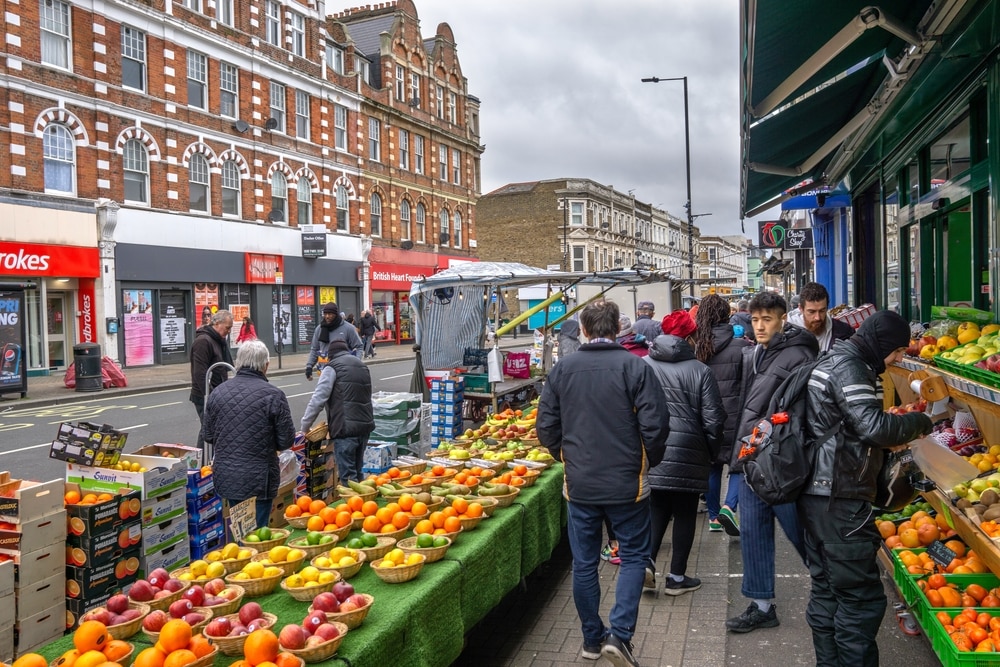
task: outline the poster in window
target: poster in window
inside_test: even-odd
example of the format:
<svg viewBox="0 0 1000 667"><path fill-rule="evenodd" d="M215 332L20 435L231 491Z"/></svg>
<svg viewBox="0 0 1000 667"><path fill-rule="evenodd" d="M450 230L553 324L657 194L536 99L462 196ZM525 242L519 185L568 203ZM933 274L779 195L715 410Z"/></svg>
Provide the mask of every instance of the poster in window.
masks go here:
<svg viewBox="0 0 1000 667"><path fill-rule="evenodd" d="M181 352L185 351L185 331L186 319L184 315L182 303L172 303L164 299L161 294L160 311L160 348L162 353Z"/></svg>
<svg viewBox="0 0 1000 667"><path fill-rule="evenodd" d="M311 345L312 338L316 325L316 316L315 289L311 287L301 287L296 287L296 312L298 339L299 345Z"/></svg>
<svg viewBox="0 0 1000 667"><path fill-rule="evenodd" d="M234 318L234 325L231 335L232 340L239 340L243 329L244 318L250 317L250 294L248 286L234 285L227 285L225 289L225 306L232 314Z"/></svg>
<svg viewBox="0 0 1000 667"><path fill-rule="evenodd" d="M320 287L319 290L320 295L319 304L325 304L331 302L337 302L337 291L335 287Z"/></svg>
<svg viewBox="0 0 1000 667"><path fill-rule="evenodd" d="M21 290L0 291L0 393L9 392L19 392L23 395L27 390L27 375L25 353L26 323L25 316L25 293Z"/></svg>
<svg viewBox="0 0 1000 667"><path fill-rule="evenodd" d="M133 290L123 290L123 326L125 341L125 361L127 366L136 366L153 365L154 358L153 313L148 307L144 312L139 312L140 300L147 305L151 303L151 290Z"/></svg>
<svg viewBox="0 0 1000 667"><path fill-rule="evenodd" d="M209 325L212 315L219 310L219 287L217 283L194 283L194 293L195 311L198 315L199 327Z"/></svg>
<svg viewBox="0 0 1000 667"><path fill-rule="evenodd" d="M292 294L290 286L274 286L272 290L272 314L275 340L280 340L283 344L290 345L292 341Z"/></svg>

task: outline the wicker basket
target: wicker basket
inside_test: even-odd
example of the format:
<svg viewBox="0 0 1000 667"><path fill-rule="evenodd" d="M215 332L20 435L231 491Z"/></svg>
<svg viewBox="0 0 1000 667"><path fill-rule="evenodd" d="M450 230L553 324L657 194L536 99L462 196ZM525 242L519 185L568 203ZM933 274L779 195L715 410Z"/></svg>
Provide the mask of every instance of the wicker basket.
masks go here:
<svg viewBox="0 0 1000 667"><path fill-rule="evenodd" d="M280 587L296 600L306 602L310 602L320 593L332 591L334 584L341 579L340 573L336 571L334 579L324 584L317 584L310 586L291 588L287 586L285 580L281 580Z"/></svg>
<svg viewBox="0 0 1000 667"><path fill-rule="evenodd" d="M414 579L420 572L426 562L426 556L421 555L421 562L410 565L400 565L390 568L384 568L378 567L382 560L371 563L371 568L380 579L387 583L403 583Z"/></svg>
<svg viewBox="0 0 1000 667"><path fill-rule="evenodd" d="M303 530L307 528L308 521L311 517L311 515L307 515L303 516L291 517L285 516L286 520L291 527L298 530Z"/></svg>
<svg viewBox="0 0 1000 667"><path fill-rule="evenodd" d="M397 547L403 550L404 554L418 553L424 555L427 563L435 562L443 558L447 550L453 542L450 538L445 546L437 547L421 548L416 546L417 541L417 537L409 537L397 543Z"/></svg>
<svg viewBox="0 0 1000 667"><path fill-rule="evenodd" d="M192 635L197 634L206 627L213 617L213 612L211 608L205 607L193 607L191 611L200 613L205 617L203 621L197 624L192 626ZM142 631L150 641L151 644L156 644L160 634L159 632L153 632L143 627Z"/></svg>
<svg viewBox="0 0 1000 667"><path fill-rule="evenodd" d="M216 648L215 650L191 663L190 663L185 667L212 667L215 658L220 651Z"/></svg>
<svg viewBox="0 0 1000 667"><path fill-rule="evenodd" d="M355 610L344 612L326 612L327 621L342 623L350 629L354 629L361 625L371 608L374 601L374 596L367 594L361 594L367 601L365 606ZM308 614L313 611L312 604L308 609Z"/></svg>
<svg viewBox="0 0 1000 667"><path fill-rule="evenodd" d="M352 496L359 495L362 499L366 501L375 499L378 494L378 489L372 488L370 492L360 493L351 489L349 491L347 487L338 487L338 496L341 498L346 498Z"/></svg>
<svg viewBox="0 0 1000 667"><path fill-rule="evenodd" d="M226 584L235 584L244 588L245 592L245 597L250 598L260 597L272 593L277 587L280 581L285 575L280 573L267 577L256 579L232 579L236 572L225 577Z"/></svg>
<svg viewBox="0 0 1000 667"><path fill-rule="evenodd" d="M524 475L517 476L524 480L524 487L529 487L533 485L537 480L541 474L541 470L533 470L529 469Z"/></svg>
<svg viewBox="0 0 1000 667"><path fill-rule="evenodd" d="M225 567L226 574L229 574L240 571L250 560L260 552L257 548L251 547L243 547L251 552L250 556L243 558L226 559L220 561Z"/></svg>
<svg viewBox="0 0 1000 667"><path fill-rule="evenodd" d="M458 536L462 531L461 527L458 531L442 533L433 534L432 536L436 538L440 536L446 537L454 544Z"/></svg>
<svg viewBox="0 0 1000 667"><path fill-rule="evenodd" d="M494 471L496 473L506 466L506 460L496 460L476 459L475 464L482 468Z"/></svg>
<svg viewBox="0 0 1000 667"><path fill-rule="evenodd" d="M334 536L334 541L326 543L314 545L310 545L306 544L306 537L301 537L285 542L287 546L301 550L305 553L305 559L310 560L314 557L336 546L340 539Z"/></svg>
<svg viewBox="0 0 1000 667"><path fill-rule="evenodd" d="M481 474L477 476L480 482L484 482L492 480L492 478L496 476L497 472L495 469L489 468L484 468L481 473Z"/></svg>
<svg viewBox="0 0 1000 667"><path fill-rule="evenodd" d="M454 468L445 468L445 474L438 476L429 476L425 475L425 478L429 478L433 481L434 485L438 485L450 482L458 473L458 469Z"/></svg>
<svg viewBox="0 0 1000 667"><path fill-rule="evenodd" d="M276 528L271 530L272 539L264 541L254 542L247 542L241 539L240 544L245 547L256 549L260 553L265 552L276 546L283 545L289 537L290 531Z"/></svg>
<svg viewBox="0 0 1000 667"><path fill-rule="evenodd" d="M467 532L475 529L484 517L484 516L471 517L459 515L458 518L462 526L462 531Z"/></svg>
<svg viewBox="0 0 1000 667"><path fill-rule="evenodd" d="M136 653L135 645L130 643L130 652L118 659L113 661L122 667L129 667L132 665L133 659Z"/></svg>
<svg viewBox="0 0 1000 667"><path fill-rule="evenodd" d="M364 553L367 561L370 562L381 558L393 548L397 543L397 538L389 535L380 535L378 538L378 544L373 547L364 547L357 549Z"/></svg>
<svg viewBox="0 0 1000 667"><path fill-rule="evenodd" d="M182 596L185 590L191 586L193 582L191 581L182 581L183 587L167 596L165 596L144 602L151 610L162 610L166 611L171 604Z"/></svg>
<svg viewBox="0 0 1000 667"><path fill-rule="evenodd" d="M268 553L262 553L252 558L252 562L260 562L266 566L270 565L281 569L284 576L288 576L298 571L305 562L305 556L293 561L273 562L265 563L264 560L268 560Z"/></svg>
<svg viewBox="0 0 1000 667"><path fill-rule="evenodd" d="M136 609L140 611L140 616L128 622L115 625L111 625L107 626L108 633L116 640L124 640L129 638L136 634L141 627L143 619L150 613L151 609L149 604L129 600L129 609Z"/></svg>
<svg viewBox="0 0 1000 667"><path fill-rule="evenodd" d="M352 520L352 530L361 530L363 527L364 519L367 517L361 516L362 517L357 517Z"/></svg>
<svg viewBox="0 0 1000 667"><path fill-rule="evenodd" d="M405 463L401 461L397 461L393 460L392 465L401 471L405 471L414 474L421 474L427 467L427 462L411 463Z"/></svg>
<svg viewBox="0 0 1000 667"><path fill-rule="evenodd" d="M520 492L520 488L516 487L512 487L512 492L508 494L487 496L497 501L497 508L509 507L514 501Z"/></svg>
<svg viewBox="0 0 1000 667"><path fill-rule="evenodd" d="M394 531L388 532L371 533L367 533L367 531L361 531L365 534L373 534L379 537L391 537L397 540L401 539L404 535L409 529L409 525L402 529L398 529Z"/></svg>
<svg viewBox="0 0 1000 667"><path fill-rule="evenodd" d="M432 512L440 508L445 502L445 498L442 496L431 495L432 502L426 503L428 510L428 515Z"/></svg>
<svg viewBox="0 0 1000 667"><path fill-rule="evenodd" d="M408 492L416 493L429 491L431 487L437 483L438 478L433 477L431 478L422 478L425 480L417 484L412 482L403 485Z"/></svg>
<svg viewBox="0 0 1000 667"><path fill-rule="evenodd" d="M227 602L207 607L213 611L213 617L217 617L234 613L238 610L241 605L242 600L245 594L245 589L241 586L231 583L227 583L226 587L235 590L237 594L235 598Z"/></svg>
<svg viewBox="0 0 1000 667"><path fill-rule="evenodd" d="M248 634L234 637L214 637L210 635L204 635L209 642L216 645L223 654L227 656L243 656L244 644ZM278 619L276 615L264 611L263 617L267 622L267 627L271 628L276 624ZM225 615L232 621L238 621L238 614L234 613Z"/></svg>
<svg viewBox="0 0 1000 667"><path fill-rule="evenodd" d="M338 542L344 541L353 528L353 519L352 523L332 530L324 530L323 533L333 535L338 538ZM328 545L327 549L333 548L334 545Z"/></svg>
<svg viewBox="0 0 1000 667"><path fill-rule="evenodd" d="M339 636L335 638L309 648L299 649L282 649L285 651L294 655L305 663L314 663L326 661L335 655L344 637L349 630L345 623L333 622L339 632Z"/></svg>
<svg viewBox="0 0 1000 667"><path fill-rule="evenodd" d="M499 507L499 503L492 497L484 496L467 497L469 503L476 502L483 506L483 512L485 517L491 517L495 511Z"/></svg>
<svg viewBox="0 0 1000 667"><path fill-rule="evenodd" d="M322 571L333 571L339 573L342 579L346 580L356 575L360 570L366 560L366 556L364 552L360 550L354 550L358 552L358 557L354 564L342 567L341 566L321 567L315 564L316 557L310 561L310 564Z"/></svg>

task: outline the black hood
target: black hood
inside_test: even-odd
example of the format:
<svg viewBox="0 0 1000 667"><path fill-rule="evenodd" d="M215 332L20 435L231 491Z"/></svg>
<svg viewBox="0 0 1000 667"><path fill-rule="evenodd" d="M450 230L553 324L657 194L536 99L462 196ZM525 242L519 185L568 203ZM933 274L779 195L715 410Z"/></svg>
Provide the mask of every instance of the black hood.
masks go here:
<svg viewBox="0 0 1000 667"><path fill-rule="evenodd" d="M810 348L816 356L819 351L819 347L818 342L815 336L807 330L786 323L784 329L772 339L767 347L768 351L774 351L798 346Z"/></svg>
<svg viewBox="0 0 1000 667"><path fill-rule="evenodd" d="M713 344L713 355L718 354L727 347L734 340L733 325L726 323L717 325L712 328Z"/></svg>
<svg viewBox="0 0 1000 667"><path fill-rule="evenodd" d="M686 340L670 334L662 334L656 338L649 350L648 356L654 360L674 363L691 359L695 359L694 350Z"/></svg>
<svg viewBox="0 0 1000 667"><path fill-rule="evenodd" d="M562 323L559 335L561 336L573 338L578 338L580 331L579 323L575 320L568 319Z"/></svg>

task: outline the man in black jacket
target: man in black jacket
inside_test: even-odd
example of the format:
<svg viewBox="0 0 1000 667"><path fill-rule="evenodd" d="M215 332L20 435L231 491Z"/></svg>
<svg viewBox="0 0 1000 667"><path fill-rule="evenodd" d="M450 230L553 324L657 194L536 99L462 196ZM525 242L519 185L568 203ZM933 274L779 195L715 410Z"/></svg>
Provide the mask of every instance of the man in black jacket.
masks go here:
<svg viewBox="0 0 1000 667"><path fill-rule="evenodd" d="M196 331L191 350L191 368L192 386L189 399L194 405L200 422L203 422L203 413L205 398L206 375L210 367L218 362L233 363L228 341L228 336L235 320L229 310L219 310L210 317L209 323ZM213 391L229 378L229 370L222 366L218 366L212 372L209 390ZM202 449L204 441L203 434L200 428L196 445Z"/></svg>
<svg viewBox="0 0 1000 667"><path fill-rule="evenodd" d="M294 427L288 402L283 392L269 383L266 374L269 363L267 346L259 340L245 342L237 354L235 376L209 395L204 417L204 438L214 445L213 475L217 494L232 505L256 496L257 527L267 526L272 503L277 494L280 478L278 452L291 448L294 438Z"/></svg>
<svg viewBox="0 0 1000 667"><path fill-rule="evenodd" d="M323 320L314 332L305 370L306 379L311 381L314 369L318 361L326 359L328 355L327 348L330 343L335 340L343 340L354 355L360 355L362 348L362 343L357 330L353 325L345 321L341 315L338 305L334 302L329 302L324 305L322 309Z"/></svg>
<svg viewBox="0 0 1000 667"><path fill-rule="evenodd" d="M573 558L573 590L584 639L582 657L595 660L603 655L615 665L637 665L631 646L650 548L649 468L659 464L664 454L669 418L664 394L652 368L616 343L620 310L614 302L596 301L583 308L579 322L589 342L557 364L549 375L539 403L536 427L540 440L565 466L564 494L568 509L568 532ZM599 567L605 517L609 519L619 544L620 567L614 604L610 613L610 632L599 613L600 599Z"/></svg>
<svg viewBox="0 0 1000 667"><path fill-rule="evenodd" d="M872 520L872 502L876 499L877 480L886 450L931 432L932 422L924 413L890 414L884 411L879 375L891 364L899 361L911 337L907 322L897 314L881 310L864 321L854 338L836 344L830 354L814 368L808 384L807 422L815 435L835 431L819 446L810 481L796 505L804 528L812 587L806 618L812 630L817 665L837 665L878 666L879 658L876 637L887 604L875 557L882 539Z"/></svg>
<svg viewBox="0 0 1000 667"><path fill-rule="evenodd" d="M370 310L364 310L359 322L359 326L365 358L374 358L376 355L374 347L374 340L375 332L382 330L376 319L373 315Z"/></svg>
<svg viewBox="0 0 1000 667"><path fill-rule="evenodd" d="M755 425L762 419L770 416L767 412L771 399L782 382L795 369L814 360L818 351L817 339L806 330L788 324L786 320L786 301L779 295L764 291L751 300L749 308L757 345L746 349L743 365L743 387L741 392L740 409L730 467L732 472L743 472L739 459L740 439L751 434ZM798 520L794 503L771 506L764 502L744 483L739 475L740 543L744 567L742 593L751 600L745 612L726 621L726 626L731 632L744 633L760 628L776 627L779 623L773 602L775 583L774 567L775 561L774 525L776 519L804 561L805 557L801 525Z"/></svg>
<svg viewBox="0 0 1000 667"><path fill-rule="evenodd" d="M806 329L818 339L820 353L829 351L838 340L845 340L854 335L855 331L850 325L829 315L829 295L825 287L821 284L813 282L805 285L799 295L799 302L798 307L793 309L789 315L789 322L795 325Z"/></svg>

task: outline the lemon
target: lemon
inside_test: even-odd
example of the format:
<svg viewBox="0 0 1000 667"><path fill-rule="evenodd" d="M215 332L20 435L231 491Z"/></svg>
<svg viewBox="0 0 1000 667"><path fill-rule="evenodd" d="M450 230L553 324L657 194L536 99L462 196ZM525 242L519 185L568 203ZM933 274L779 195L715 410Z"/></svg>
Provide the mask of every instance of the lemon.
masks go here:
<svg viewBox="0 0 1000 667"><path fill-rule="evenodd" d="M290 588L297 588L302 587L306 583L302 576L298 574L293 574L285 579L285 585Z"/></svg>
<svg viewBox="0 0 1000 667"><path fill-rule="evenodd" d="M130 467L131 472L139 472L141 467L140 463L136 462L133 462Z"/></svg>
<svg viewBox="0 0 1000 667"><path fill-rule="evenodd" d="M356 560L349 555L341 557L337 564L340 567L347 567L356 564Z"/></svg>
<svg viewBox="0 0 1000 667"><path fill-rule="evenodd" d="M283 562L287 560L290 549L288 546L280 545L272 548L267 554L271 562Z"/></svg>
<svg viewBox="0 0 1000 667"><path fill-rule="evenodd" d="M415 554L410 554L406 560L406 565L412 565L420 563L423 561L423 556L419 554L413 553Z"/></svg>
<svg viewBox="0 0 1000 667"><path fill-rule="evenodd" d="M386 559L391 561L396 564L400 564L404 562L405 558L405 554L402 550L398 548L394 548L386 555Z"/></svg>
<svg viewBox="0 0 1000 667"><path fill-rule="evenodd" d="M396 564L388 558L384 558L380 565L378 566L381 568L390 568L395 567Z"/></svg>
<svg viewBox="0 0 1000 667"><path fill-rule="evenodd" d="M305 567L299 572L299 576L306 582L319 581L322 574L316 567L310 565ZM325 573L329 575L333 573Z"/></svg>
<svg viewBox="0 0 1000 667"><path fill-rule="evenodd" d="M207 562L203 560L196 560L190 563L190 572L197 577L205 574L208 566Z"/></svg>
<svg viewBox="0 0 1000 667"><path fill-rule="evenodd" d="M275 566L269 566L265 568L263 575L265 577L271 577L283 574L282 568Z"/></svg>
<svg viewBox="0 0 1000 667"><path fill-rule="evenodd" d="M202 574L196 577L197 582L198 581L205 581L209 579L209 578L206 574Z"/></svg>
<svg viewBox="0 0 1000 667"><path fill-rule="evenodd" d="M345 556L349 555L349 551L344 547L335 547L329 551L329 556L333 561L338 561Z"/></svg>
<svg viewBox="0 0 1000 667"><path fill-rule="evenodd" d="M319 568L327 568L331 567L332 563L331 559L326 556L318 556L314 561L315 566Z"/></svg>
<svg viewBox="0 0 1000 667"><path fill-rule="evenodd" d="M243 567L242 571L245 573L251 578L256 579L260 578L264 576L265 566L259 562L252 561Z"/></svg>
<svg viewBox="0 0 1000 667"><path fill-rule="evenodd" d="M305 582L304 586L305 588L314 587L320 585L318 582L314 581L309 581L311 582Z"/></svg>
<svg viewBox="0 0 1000 667"><path fill-rule="evenodd" d="M221 554L223 559L235 559L240 551L239 545L232 543L227 543L223 548Z"/></svg>
<svg viewBox="0 0 1000 667"><path fill-rule="evenodd" d="M323 572L320 572L316 581L320 585L329 583L336 580L336 574L332 572L327 571Z"/></svg>
<svg viewBox="0 0 1000 667"><path fill-rule="evenodd" d="M215 550L217 551L212 551L205 555L205 560L211 563L217 562L222 559L222 555L221 551Z"/></svg>
<svg viewBox="0 0 1000 667"><path fill-rule="evenodd" d="M249 559L252 555L251 549L239 549L235 558L238 560Z"/></svg>
<svg viewBox="0 0 1000 667"><path fill-rule="evenodd" d="M286 556L285 560L294 562L295 561L304 558L305 554L302 550L294 548L290 548Z"/></svg>
<svg viewBox="0 0 1000 667"><path fill-rule="evenodd" d="M266 557L257 561L266 566L272 565L274 563L273 562L270 558Z"/></svg>
<svg viewBox="0 0 1000 667"><path fill-rule="evenodd" d="M184 581L194 581L194 575L190 572L184 572L177 576L178 579Z"/></svg>
<svg viewBox="0 0 1000 667"><path fill-rule="evenodd" d="M209 563L204 574L209 578L221 578L226 574L225 567L221 562L214 561Z"/></svg>
<svg viewBox="0 0 1000 667"><path fill-rule="evenodd" d="M249 580L252 578L245 572L240 572L234 573L231 577L232 580Z"/></svg>

